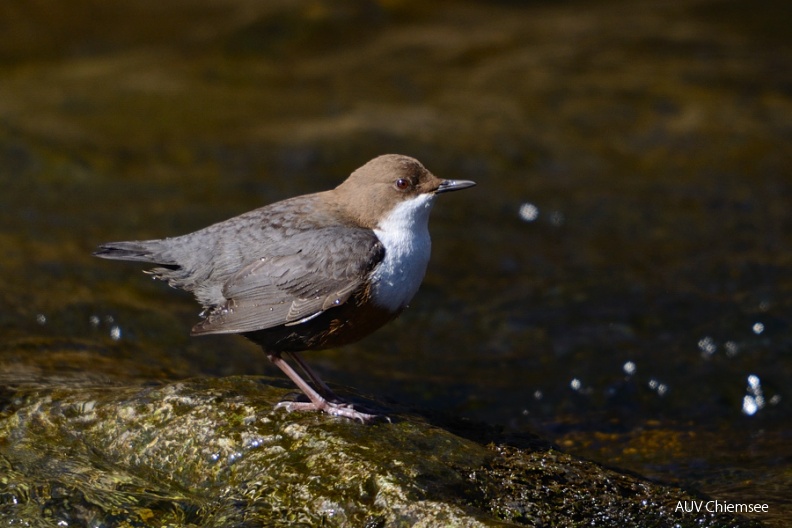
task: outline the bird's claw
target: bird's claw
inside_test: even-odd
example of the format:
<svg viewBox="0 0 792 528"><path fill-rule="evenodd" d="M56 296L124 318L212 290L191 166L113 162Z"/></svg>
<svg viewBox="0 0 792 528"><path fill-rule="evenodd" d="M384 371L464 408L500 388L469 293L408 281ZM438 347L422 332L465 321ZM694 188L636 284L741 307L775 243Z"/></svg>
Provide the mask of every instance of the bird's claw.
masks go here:
<svg viewBox="0 0 792 528"><path fill-rule="evenodd" d="M333 402L324 400L321 402L303 402L287 401L278 403L275 408L283 408L289 412L300 411L320 411L334 416L338 416L358 421L361 423L367 423L383 417L379 415L366 413L357 410L349 403L339 401Z"/></svg>

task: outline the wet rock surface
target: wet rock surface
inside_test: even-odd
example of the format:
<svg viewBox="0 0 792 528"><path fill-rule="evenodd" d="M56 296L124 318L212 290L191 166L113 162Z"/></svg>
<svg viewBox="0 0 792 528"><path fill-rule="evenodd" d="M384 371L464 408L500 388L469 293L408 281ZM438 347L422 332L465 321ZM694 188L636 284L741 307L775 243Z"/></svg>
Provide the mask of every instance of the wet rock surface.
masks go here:
<svg viewBox="0 0 792 528"><path fill-rule="evenodd" d="M287 393L265 378L233 377L218 379L196 379L148 387L86 384L18 387L2 393L0 421L0 521L9 526L119 526L504 526L760 526L745 519L721 514L687 514L678 510L677 503L703 500L701 496L569 456L536 437L506 437L495 427L435 415L423 417L403 410L389 411L390 421L367 425L312 413L287 413L272 406Z"/></svg>

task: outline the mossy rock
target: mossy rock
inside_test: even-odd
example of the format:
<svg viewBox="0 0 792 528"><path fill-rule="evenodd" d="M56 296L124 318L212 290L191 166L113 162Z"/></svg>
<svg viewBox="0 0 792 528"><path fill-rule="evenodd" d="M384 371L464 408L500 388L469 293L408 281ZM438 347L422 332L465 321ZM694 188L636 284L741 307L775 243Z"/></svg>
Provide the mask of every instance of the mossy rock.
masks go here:
<svg viewBox="0 0 792 528"><path fill-rule="evenodd" d="M287 393L265 378L231 377L191 380L142 388L137 386L67 384L8 388L0 395L0 520L11 526L305 526L487 526L510 525L551 526L759 526L746 519L718 515L675 512L677 501L701 500L698 496L572 457L537 439L505 438L491 426L391 410L390 421L367 425L314 413L288 413L273 407Z"/></svg>

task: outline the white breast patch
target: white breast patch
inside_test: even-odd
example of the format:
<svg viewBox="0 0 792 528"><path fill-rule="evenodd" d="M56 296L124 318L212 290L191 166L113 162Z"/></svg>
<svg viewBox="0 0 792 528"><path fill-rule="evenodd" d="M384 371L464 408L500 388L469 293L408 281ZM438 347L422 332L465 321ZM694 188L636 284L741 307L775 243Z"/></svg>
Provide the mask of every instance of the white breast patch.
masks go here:
<svg viewBox="0 0 792 528"><path fill-rule="evenodd" d="M372 273L372 300L378 305L391 311L399 311L406 307L417 291L424 277L431 251L431 241L428 229L428 220L435 198L434 194L421 194L396 206L389 215L382 220L374 231L385 248L385 258Z"/></svg>

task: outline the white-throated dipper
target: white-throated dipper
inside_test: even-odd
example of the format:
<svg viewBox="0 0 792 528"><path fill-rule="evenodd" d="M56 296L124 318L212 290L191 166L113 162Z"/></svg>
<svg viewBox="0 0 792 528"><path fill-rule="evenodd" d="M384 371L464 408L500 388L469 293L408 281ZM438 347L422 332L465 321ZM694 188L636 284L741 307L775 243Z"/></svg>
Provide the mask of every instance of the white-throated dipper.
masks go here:
<svg viewBox="0 0 792 528"><path fill-rule="evenodd" d="M426 272L431 246L427 220L437 194L475 186L473 181L440 179L431 173L418 160L402 155L382 155L360 167L335 189L291 198L252 211L183 236L158 240L117 242L100 245L94 255L104 258L157 264L149 273L175 287L192 292L204 308L201 321L192 328L192 335L240 333L261 346L269 358L304 392L310 402L282 402L288 410L317 410L362 421L373 418L341 400L306 364L298 352L341 346L361 339L400 314L417 291ZM289 355L313 383L313 388L282 358Z"/></svg>

